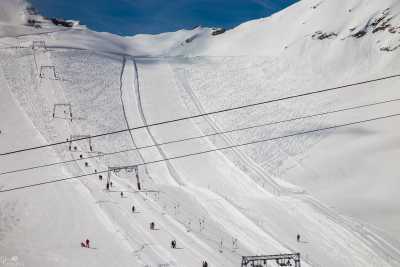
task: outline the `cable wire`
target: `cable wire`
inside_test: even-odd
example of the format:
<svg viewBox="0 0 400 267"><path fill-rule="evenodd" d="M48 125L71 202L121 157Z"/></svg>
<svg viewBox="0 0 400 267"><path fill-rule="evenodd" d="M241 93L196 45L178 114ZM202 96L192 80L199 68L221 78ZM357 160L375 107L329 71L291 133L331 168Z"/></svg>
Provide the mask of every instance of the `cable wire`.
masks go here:
<svg viewBox="0 0 400 267"><path fill-rule="evenodd" d="M156 126L173 123L196 118L228 112L258 106L291 99L332 91L334 91L346 88L365 84L374 83L376 82L400 77L400 73L395 75L392 75L349 84L339 86L330 88L293 95L255 103L233 107L200 114L163 121L141 126L132 128L125 129L93 135L89 137L80 138L73 141L78 141L85 140L91 138L95 138L136 130ZM60 141L53 143L44 145L29 147L11 151L0 153L0 156L4 156L28 151L59 145L68 143L70 141Z"/></svg>
<svg viewBox="0 0 400 267"><path fill-rule="evenodd" d="M222 131L204 135L196 136L180 139L173 140L162 143L158 143L157 145L151 145L141 146L129 149L116 151L92 156L69 160L46 164L29 167L25 168L2 172L0 172L0 176L31 170L54 166L57 165L64 164L81 161L94 158L98 158L113 155L134 151L138 151L158 146L162 146L172 144L180 143L204 138L209 137L221 135L229 133L233 133L247 130L256 129L262 127L270 126L305 119L337 113L347 111L354 110L396 102L400 101L400 97L396 99L393 99L376 102L362 105L345 108L314 114L307 115L278 121L259 124L254 125L246 127L237 128L230 130Z"/></svg>
<svg viewBox="0 0 400 267"><path fill-rule="evenodd" d="M276 137L265 139L258 140L245 143L239 144L218 148L203 151L171 157L164 159L145 162L136 164L136 166L140 166L154 164L166 161L180 159L224 150L251 145L293 137L307 134L319 132L341 128L350 126L357 125L380 120L392 118L400 116L400 113L387 115L359 121L336 125L328 127L305 131L295 133ZM33 184L15 187L0 190L0 193L4 193L28 188L38 187L44 185L52 184L65 181L72 180L108 172L108 170L104 170L102 171L96 172L69 177L51 180Z"/></svg>

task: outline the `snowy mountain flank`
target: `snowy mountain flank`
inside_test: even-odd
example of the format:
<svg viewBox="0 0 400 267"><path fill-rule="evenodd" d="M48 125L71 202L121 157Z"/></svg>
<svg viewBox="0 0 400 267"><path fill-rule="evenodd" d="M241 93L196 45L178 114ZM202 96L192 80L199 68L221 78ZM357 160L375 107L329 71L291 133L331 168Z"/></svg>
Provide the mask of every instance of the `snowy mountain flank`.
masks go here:
<svg viewBox="0 0 400 267"><path fill-rule="evenodd" d="M393 0L303 0L268 18L250 21L228 31L202 27L163 34L126 37L92 31L74 21L43 18L21 1L2 0L0 7L0 266L169 266L196 267L207 261L209 266L241 266L242 256L301 253L301 266L325 267L400 266L400 179L398 170L400 115L398 110L400 73L400 2ZM82 248L80 243L90 239L90 249ZM269 103L243 108L235 108L261 102ZM174 250L170 245L173 239L178 243ZM107 191L108 173L112 185ZM267 266L284 266L272 262Z"/></svg>

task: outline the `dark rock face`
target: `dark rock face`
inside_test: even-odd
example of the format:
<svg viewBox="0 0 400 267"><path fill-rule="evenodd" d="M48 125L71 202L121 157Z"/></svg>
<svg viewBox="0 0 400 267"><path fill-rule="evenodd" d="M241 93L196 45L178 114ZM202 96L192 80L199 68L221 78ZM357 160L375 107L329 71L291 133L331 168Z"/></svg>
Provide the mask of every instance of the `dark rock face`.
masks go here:
<svg viewBox="0 0 400 267"><path fill-rule="evenodd" d="M351 38L359 39L367 36L371 37L374 35L379 38L376 42L377 44L381 44L385 43L385 46L379 45L379 50L386 52L392 52L400 49L400 39L393 39L390 35L400 34L400 24L396 24L394 18L397 16L392 13L390 7L379 12L373 14L365 24L349 28L349 32L347 36L341 38L342 41ZM340 35L336 32L326 32L322 31L317 31L311 35L313 40L317 40L334 39ZM383 43L381 38L386 39Z"/></svg>
<svg viewBox="0 0 400 267"><path fill-rule="evenodd" d="M312 37L314 40L317 39L319 40L330 39L334 38L338 36L338 34L333 32L327 33L320 31L315 32L312 36Z"/></svg>
<svg viewBox="0 0 400 267"><path fill-rule="evenodd" d="M69 22L62 19L52 18L50 20L54 25L58 26L69 27L73 27L73 22Z"/></svg>
<svg viewBox="0 0 400 267"><path fill-rule="evenodd" d="M358 38L365 36L368 32L372 32L374 34L383 31L389 30L390 33L396 33L397 29L397 28L392 26L390 23L393 18L390 13L390 9L385 9L382 13L376 16L369 21L368 22L363 28L355 33L355 34L351 35L351 37Z"/></svg>
<svg viewBox="0 0 400 267"><path fill-rule="evenodd" d="M370 19L366 25L360 30L349 36L355 38L361 38L365 36L370 33L375 34L382 32L387 32L391 34L396 34L400 33L400 25L393 25L392 21L394 17L391 13L390 7L379 14ZM380 48L380 51L388 52L392 52L400 48L400 43L399 45L397 41L392 44ZM380 41L377 42L380 43Z"/></svg>
<svg viewBox="0 0 400 267"><path fill-rule="evenodd" d="M388 52L392 52L400 48L400 44L392 47L388 46L387 46L380 48L381 51Z"/></svg>
<svg viewBox="0 0 400 267"><path fill-rule="evenodd" d="M195 40L198 36L198 34L196 34L190 37L185 40L186 43L190 43Z"/></svg>
<svg viewBox="0 0 400 267"><path fill-rule="evenodd" d="M38 21L34 19L28 19L25 25L28 26L37 28L41 28L41 21Z"/></svg>
<svg viewBox="0 0 400 267"><path fill-rule="evenodd" d="M213 29L212 33L210 34L214 36L222 34L226 32L226 29L222 28L217 28L219 29Z"/></svg>
<svg viewBox="0 0 400 267"><path fill-rule="evenodd" d="M366 35L367 33L367 31L363 30L361 30L352 35L351 36L355 38L360 38Z"/></svg>

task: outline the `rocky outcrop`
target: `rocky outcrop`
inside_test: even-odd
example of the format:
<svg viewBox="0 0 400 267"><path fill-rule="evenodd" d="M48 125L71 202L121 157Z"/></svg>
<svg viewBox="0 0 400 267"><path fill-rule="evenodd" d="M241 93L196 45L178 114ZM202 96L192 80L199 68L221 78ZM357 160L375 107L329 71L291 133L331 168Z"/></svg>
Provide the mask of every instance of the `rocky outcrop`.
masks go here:
<svg viewBox="0 0 400 267"><path fill-rule="evenodd" d="M214 36L222 34L226 32L226 29L222 28L216 28L218 29L213 29L213 31L211 33L212 36Z"/></svg>
<svg viewBox="0 0 400 267"><path fill-rule="evenodd" d="M50 18L50 20L54 25L59 26L68 27L70 28L74 26L74 23L70 21L66 21L62 19L52 18Z"/></svg>
<svg viewBox="0 0 400 267"><path fill-rule="evenodd" d="M392 15L391 17L390 9L385 9L385 10L375 17L371 18L363 28L358 30L357 32L351 35L351 37L358 38L364 37L366 34L370 32L374 34L382 31L382 32L387 30L392 33L396 33L397 31L397 27L393 27L390 22L392 21L393 17Z"/></svg>
<svg viewBox="0 0 400 267"><path fill-rule="evenodd" d="M337 37L338 35L337 33L333 32L325 33L327 32L318 31L316 32L312 35L312 39L317 40L332 39Z"/></svg>

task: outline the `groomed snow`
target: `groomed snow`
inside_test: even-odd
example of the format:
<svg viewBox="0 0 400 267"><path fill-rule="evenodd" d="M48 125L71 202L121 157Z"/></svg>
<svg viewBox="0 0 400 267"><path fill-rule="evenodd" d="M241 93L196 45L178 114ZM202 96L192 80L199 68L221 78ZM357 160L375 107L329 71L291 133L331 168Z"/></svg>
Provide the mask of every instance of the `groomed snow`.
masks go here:
<svg viewBox="0 0 400 267"><path fill-rule="evenodd" d="M303 266L400 266L399 196L396 190L399 186L396 160L400 150L395 144L398 118L251 146L139 166L139 175L143 190L137 191L135 174L121 171L112 175L113 186L109 192L105 191L106 173L100 181L97 173L79 179L2 193L0 204L0 256L8 260L15 256L26 266L200 266L204 259L212 266L240 266L241 256L301 252ZM398 33L390 33L387 28L374 33L373 21L383 16L391 17L391 27L397 27L400 4L391 0L310 1L304 0L271 17L246 23L221 35L211 36L211 29L200 28L156 35L140 35L125 38L106 33L95 33L83 27L68 29L46 25L39 30L24 26L12 18L0 26L0 122L0 152L64 140L74 134L98 134L291 95L393 74L399 69L398 50L384 51L384 47L396 48ZM84 141L72 143L77 147L70 152L66 145L0 157L0 172L66 160L70 163L0 176L1 190L60 178L105 171L107 167L133 165L280 135L397 113L397 102L248 131L166 145L159 143L264 122L268 122L400 97L397 87L398 79L385 81L239 111L189 120L93 139L93 152ZM53 119L53 104L72 103L73 118L70 122L68 109L59 106ZM79 161L79 155L93 156L127 149L131 151ZM318 31L337 34L322 40L311 37ZM32 49L32 41L45 41L47 49ZM80 241L90 238L94 249L80 248ZM39 79L40 66L55 66L56 76L48 68ZM351 37L351 32L366 30L362 38ZM170 249L171 239L177 240L178 249ZM155 222L156 230L149 230L149 222ZM302 237L302 242L295 242L298 232ZM133 148L149 145L153 147L137 150Z"/></svg>

